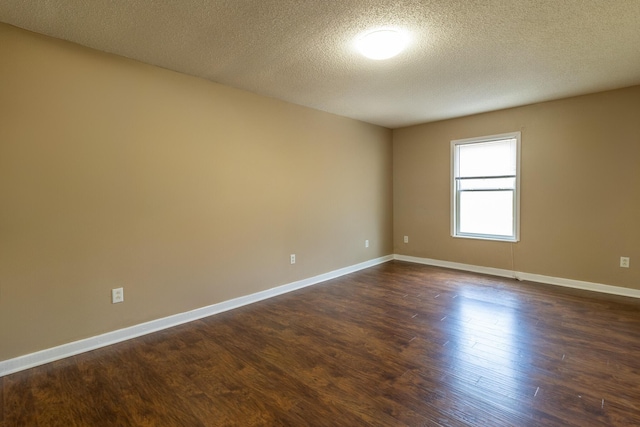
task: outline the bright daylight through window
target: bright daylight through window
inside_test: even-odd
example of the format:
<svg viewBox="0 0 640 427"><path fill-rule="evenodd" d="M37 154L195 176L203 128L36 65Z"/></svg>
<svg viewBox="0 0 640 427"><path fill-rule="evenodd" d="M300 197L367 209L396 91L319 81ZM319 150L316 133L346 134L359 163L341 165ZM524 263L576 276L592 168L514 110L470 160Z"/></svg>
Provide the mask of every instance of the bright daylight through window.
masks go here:
<svg viewBox="0 0 640 427"><path fill-rule="evenodd" d="M485 137L451 141L452 159L452 236L493 240L519 241L519 233L520 132L510 133Z"/></svg>

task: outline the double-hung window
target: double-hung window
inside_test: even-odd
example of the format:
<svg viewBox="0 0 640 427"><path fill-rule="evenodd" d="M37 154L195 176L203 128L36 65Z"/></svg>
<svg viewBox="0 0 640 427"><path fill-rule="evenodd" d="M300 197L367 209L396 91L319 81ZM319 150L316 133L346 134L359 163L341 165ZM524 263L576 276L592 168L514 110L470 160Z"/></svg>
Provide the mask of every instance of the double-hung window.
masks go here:
<svg viewBox="0 0 640 427"><path fill-rule="evenodd" d="M451 141L452 159L452 236L461 237L515 242L519 240L519 194L520 172L520 132Z"/></svg>

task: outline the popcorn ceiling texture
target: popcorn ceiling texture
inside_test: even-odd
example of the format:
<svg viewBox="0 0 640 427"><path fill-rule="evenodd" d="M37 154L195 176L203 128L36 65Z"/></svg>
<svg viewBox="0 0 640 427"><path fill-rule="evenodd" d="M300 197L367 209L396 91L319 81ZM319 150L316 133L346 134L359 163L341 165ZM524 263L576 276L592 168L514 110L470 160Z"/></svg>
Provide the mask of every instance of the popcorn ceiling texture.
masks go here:
<svg viewBox="0 0 640 427"><path fill-rule="evenodd" d="M11 25L271 97L392 128L640 84L640 0L380 0L190 0L174 1L132 0L91 1L79 0L3 0L0 4L0 20ZM382 27L402 27L411 33L412 43L404 53L387 61L372 61L357 54L352 41L363 32Z"/></svg>

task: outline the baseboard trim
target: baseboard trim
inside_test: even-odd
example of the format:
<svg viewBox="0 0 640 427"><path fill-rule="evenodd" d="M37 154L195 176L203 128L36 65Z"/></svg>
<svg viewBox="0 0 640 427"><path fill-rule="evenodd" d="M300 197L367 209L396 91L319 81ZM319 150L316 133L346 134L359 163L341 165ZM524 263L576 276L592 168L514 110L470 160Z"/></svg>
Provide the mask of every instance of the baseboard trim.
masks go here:
<svg viewBox="0 0 640 427"><path fill-rule="evenodd" d="M388 255L312 277L255 293L197 309L151 321L51 348L6 360L0 362L0 377L65 358L158 331L220 313L310 286L380 264L390 261L395 257L392 255Z"/></svg>
<svg viewBox="0 0 640 427"><path fill-rule="evenodd" d="M505 277L515 278L513 271L495 268L453 262L433 259L395 254L394 259L396 260L428 265L447 268L491 275Z"/></svg>
<svg viewBox="0 0 640 427"><path fill-rule="evenodd" d="M200 319L320 283L393 260L409 262L522 280L627 297L640 298L640 290L576 280L474 265L426 258L395 254L381 257L312 277L190 311L162 318L51 348L6 360L0 362L0 377L65 358L158 331Z"/></svg>
<svg viewBox="0 0 640 427"><path fill-rule="evenodd" d="M446 261L402 255L395 254L393 259L397 260L460 270L516 279L577 289L621 296L637 298L640 298L640 290L603 284L536 274L507 270Z"/></svg>

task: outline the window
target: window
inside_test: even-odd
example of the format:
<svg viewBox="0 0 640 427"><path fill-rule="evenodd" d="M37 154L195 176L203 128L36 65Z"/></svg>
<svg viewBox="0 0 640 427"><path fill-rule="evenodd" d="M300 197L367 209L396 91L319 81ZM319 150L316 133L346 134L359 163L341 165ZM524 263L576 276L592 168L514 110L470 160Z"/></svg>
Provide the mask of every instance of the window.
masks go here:
<svg viewBox="0 0 640 427"><path fill-rule="evenodd" d="M519 241L519 230L520 132L451 141L452 157L452 236L457 237L510 241Z"/></svg>

